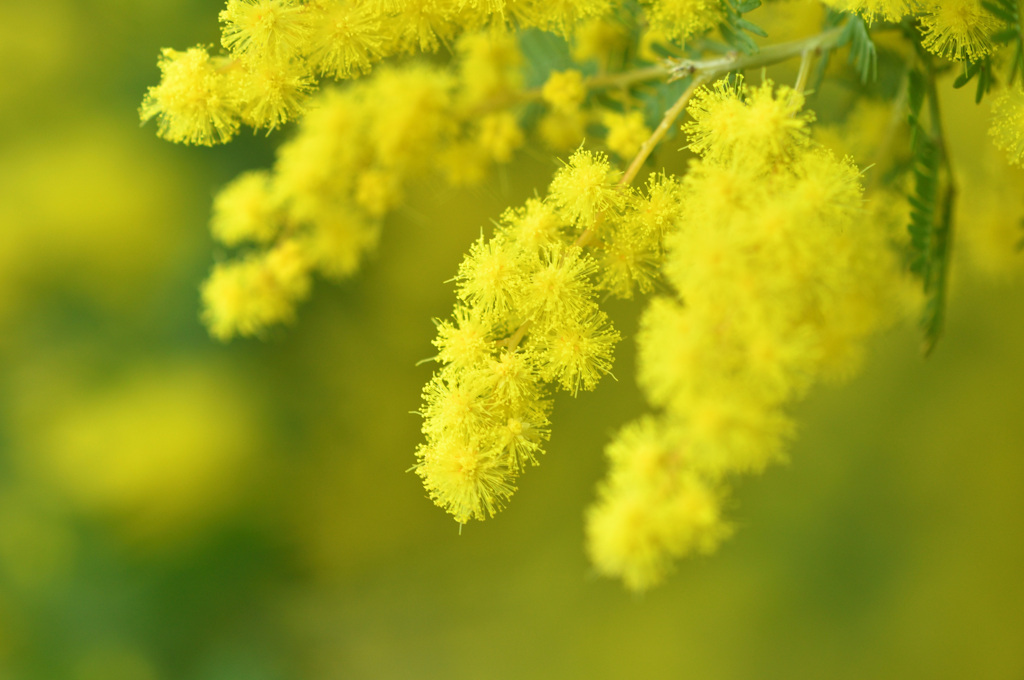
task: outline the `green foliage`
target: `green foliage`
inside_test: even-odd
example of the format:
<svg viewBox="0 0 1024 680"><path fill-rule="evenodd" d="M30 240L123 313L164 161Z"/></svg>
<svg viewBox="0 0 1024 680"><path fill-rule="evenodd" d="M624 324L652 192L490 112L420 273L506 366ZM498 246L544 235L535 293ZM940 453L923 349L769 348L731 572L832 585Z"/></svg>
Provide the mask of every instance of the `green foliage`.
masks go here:
<svg viewBox="0 0 1024 680"><path fill-rule="evenodd" d="M991 89L994 82L993 66L991 57L987 57L975 62L965 62L964 67L964 72L958 76L954 82L953 86L958 89L963 87L976 78L977 78L977 87L975 99L976 103L980 103L984 97Z"/></svg>
<svg viewBox="0 0 1024 680"><path fill-rule="evenodd" d="M850 15L845 23L839 46L850 44L850 61L855 67L863 83L876 80L878 75L877 70L877 51L875 45L870 36L868 27L863 18L855 15Z"/></svg>
<svg viewBox="0 0 1024 680"><path fill-rule="evenodd" d="M877 80L878 74L878 55L867 24L862 18L855 14L828 9L823 24L823 30L833 29L842 26L842 32L836 44L828 49L823 49L811 79L812 89L817 89L823 80L834 50L849 44L851 48L849 60L854 66L863 84Z"/></svg>
<svg viewBox="0 0 1024 680"><path fill-rule="evenodd" d="M910 271L921 280L925 297L920 323L923 334L923 350L926 355L933 350L941 334L944 323L949 256L952 234L953 208L955 191L950 178L942 176L948 165L938 117L938 104L934 87L934 74L912 70L908 80L909 121L911 132L913 162L914 190L909 199L912 208L909 229L911 239ZM929 113L931 132L922 125L922 110L926 102L930 104Z"/></svg>
<svg viewBox="0 0 1024 680"><path fill-rule="evenodd" d="M1024 76L1024 33L1018 0L987 0L981 4L984 8L999 19L1005 27L989 36L992 43L1003 48L1011 48L1012 54L1007 61L1008 72L1006 76L1006 82L1012 85ZM990 54L980 60L964 62L964 71L954 81L954 88L962 88L973 80L977 80L975 101L979 104L997 82L995 70L997 64Z"/></svg>
<svg viewBox="0 0 1024 680"><path fill-rule="evenodd" d="M991 40L998 45L1013 45L1013 54L1010 60L1010 69L1007 81L1011 84L1024 77L1024 26L1022 22L1021 9L1018 0L984 0L982 6L1005 23L1005 28L990 36Z"/></svg>
<svg viewBox="0 0 1024 680"><path fill-rule="evenodd" d="M571 68L579 68L571 58L568 45L562 37L555 34L537 29L526 29L519 32L519 43L524 59L524 80L526 85L531 88L537 88L544 84L552 72L565 70Z"/></svg>
<svg viewBox="0 0 1024 680"><path fill-rule="evenodd" d="M719 25L720 32L728 45L748 55L755 54L759 49L750 34L762 37L767 37L767 33L760 27L745 19L742 15L760 7L760 0L742 0L738 2L731 0L722 4L725 11L725 17Z"/></svg>

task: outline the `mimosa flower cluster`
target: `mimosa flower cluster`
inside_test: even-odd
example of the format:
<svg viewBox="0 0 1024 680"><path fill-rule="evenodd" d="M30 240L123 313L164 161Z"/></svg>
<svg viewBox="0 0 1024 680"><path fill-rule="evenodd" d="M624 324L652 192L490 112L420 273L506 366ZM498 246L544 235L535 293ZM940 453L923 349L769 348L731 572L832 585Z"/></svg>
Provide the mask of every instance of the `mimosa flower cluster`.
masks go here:
<svg viewBox="0 0 1024 680"><path fill-rule="evenodd" d="M663 272L677 294L653 298L642 319L639 343L639 382L657 413L625 427L607 448L611 469L587 518L588 547L595 566L603 573L622 578L629 587L642 590L661 581L674 559L691 552L712 550L730 530L722 512L722 496L729 475L757 472L780 459L793 428L784 408L821 378L849 375L860 357L863 338L893 316L890 292L899 285L899 269L885 224L870 219L864 204L859 171L849 159L839 159L810 140L811 113L802 111L802 94L767 82L753 89L740 79L700 90L690 103L689 146L701 155L680 183L680 208L667 241Z"/></svg>
<svg viewBox="0 0 1024 680"><path fill-rule="evenodd" d="M314 271L331 278L347 277L357 269L364 253L376 245L384 216L403 199L404 188L410 179L441 170L453 185L480 181L494 163L508 162L525 139L515 114L503 109L487 111L493 102L508 99L521 89L521 54L510 33L465 34L457 43L459 58L455 73L421 63L401 68L382 66L372 79L358 81L346 89L327 89L312 102L294 137L279 148L273 170L245 172L215 197L211 227L214 236L227 246L250 246L240 258L218 263L203 288L204 318L213 335L220 338L259 334L269 326L294 319L296 304L307 296Z"/></svg>
<svg viewBox="0 0 1024 680"><path fill-rule="evenodd" d="M169 141L206 145L227 142L244 126L269 131L297 122L269 169L245 172L215 196L210 230L235 256L217 264L202 287L203 319L214 336L256 335L293 318L316 277L349 277L376 243L386 214L405 202L408 185L428 175L458 187L483 182L494 165L513 162L520 148L542 146L564 158L545 191L504 212L492 233L475 240L454 276L456 303L450 318L436 321L436 369L422 391L422 440L413 467L429 497L459 523L490 518L506 506L524 472L539 462L549 439L555 394L591 390L612 372L619 335L600 301L650 296L640 322L638 381L653 411L621 429L606 451L610 469L586 515L587 550L596 569L638 591L657 585L685 554L712 551L732 530L724 509L730 480L783 460L795 428L787 410L819 381L844 379L857 372L868 336L909 313L918 316L929 351L941 333L954 233L963 222L969 251L1008 272L1020 267L1021 186L1010 166L1024 163L1024 23L1019 0L773 0L673 0L546 2L535 0L229 0L220 15L223 52L203 46L164 51L158 63L163 79L146 94L139 115ZM944 116L941 89L971 83L991 114L984 128L1003 157L989 169L985 186L965 185L951 149L961 124ZM683 117L691 163L685 172L668 172L666 140ZM773 78L763 70L787 62L800 65ZM809 105L830 119L819 135Z"/></svg>
<svg viewBox="0 0 1024 680"><path fill-rule="evenodd" d="M591 390L611 371L614 347L621 337L597 303L599 293L631 298L635 290L649 291L660 263L663 235L679 210L677 182L665 177L653 177L645 192L628 191L616 183L618 175L605 156L580 149L553 178L547 195L505 213L493 238L481 238L471 248L456 276L458 302L450 320L438 322L437 360L443 365L424 389L423 432L428 441L418 450L416 470L433 500L461 522L493 516L513 493L518 475L536 463L548 434L552 390L557 388L575 395L580 389Z"/></svg>

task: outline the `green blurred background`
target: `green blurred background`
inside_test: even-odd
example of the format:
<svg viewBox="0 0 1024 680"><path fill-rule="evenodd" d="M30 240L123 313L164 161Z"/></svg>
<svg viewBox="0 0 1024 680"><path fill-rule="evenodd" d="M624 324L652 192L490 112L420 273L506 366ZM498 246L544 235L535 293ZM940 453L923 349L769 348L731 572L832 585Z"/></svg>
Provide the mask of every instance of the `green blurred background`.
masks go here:
<svg viewBox="0 0 1024 680"><path fill-rule="evenodd" d="M341 285L320 284L294 327L224 346L209 339L198 321L198 286L218 252L204 226L213 192L243 169L269 165L277 138L245 137L225 148L171 146L138 124L136 109L146 86L156 83L158 50L216 41L218 1L42 0L0 7L0 680L315 680L339 678L1024 678L1024 285L958 276L946 336L932 359L921 360L914 328L876 338L864 374L843 388L821 388L797 409L801 428L788 465L736 483L732 512L740 531L717 555L686 561L666 585L640 598L593 574L582 550L582 515L604 470L602 448L610 432L645 410L634 384L632 345L624 341L613 381L575 400L559 397L549 453L523 480L510 508L492 521L459 527L428 501L410 466L419 441L419 392L431 369L415 362L432 354L433 318L450 313L450 278L467 245L492 218L545 184L555 161L530 153L485 188L464 192L425 183L387 224L380 248L357 279ZM637 305L611 304L625 336L633 334Z"/></svg>

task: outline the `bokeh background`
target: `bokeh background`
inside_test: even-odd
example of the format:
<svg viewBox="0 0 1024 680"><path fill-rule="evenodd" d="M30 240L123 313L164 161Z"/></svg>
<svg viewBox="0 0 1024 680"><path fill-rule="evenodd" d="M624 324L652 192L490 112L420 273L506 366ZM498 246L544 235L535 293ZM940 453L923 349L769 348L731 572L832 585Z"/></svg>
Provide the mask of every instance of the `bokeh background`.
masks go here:
<svg viewBox="0 0 1024 680"><path fill-rule="evenodd" d="M615 375L595 392L557 400L550 451L524 478L511 506L494 521L459 527L428 501L410 466L419 436L419 390L430 374L432 320L451 311L450 277L468 244L492 218L546 184L555 160L530 152L483 188L463 192L425 183L387 224L380 248L356 279L340 285L320 283L296 326L225 346L209 339L198 321L198 285L219 253L205 230L212 193L242 170L269 165L278 137L248 137L216 150L170 145L139 125L136 110L145 88L156 82L158 50L217 41L214 0L39 0L0 6L0 679L11 680L320 680L339 678L1024 678L1024 286L1019 275L982 276L958 260L946 336L932 358L922 360L915 328L896 329L873 341L864 373L845 387L819 388L798 410L800 432L788 465L736 483L732 513L740 531L714 556L685 561L666 585L640 597L592 574L583 549L583 512L604 469L602 446L613 430L645 410L633 380L632 343L623 342ZM611 304L626 337L636 326L636 305ZM951 113L954 124L980 127L964 107Z"/></svg>

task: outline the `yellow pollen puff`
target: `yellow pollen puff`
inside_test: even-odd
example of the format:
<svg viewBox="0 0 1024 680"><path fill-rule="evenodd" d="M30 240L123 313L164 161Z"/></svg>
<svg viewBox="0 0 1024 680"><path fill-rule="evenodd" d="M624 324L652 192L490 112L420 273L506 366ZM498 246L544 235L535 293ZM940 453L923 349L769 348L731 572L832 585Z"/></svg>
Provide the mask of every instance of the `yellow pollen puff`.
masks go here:
<svg viewBox="0 0 1024 680"><path fill-rule="evenodd" d="M284 241L268 252L250 256L241 261L217 264L202 288L203 318L212 335L226 341L236 334L246 336L256 335L272 324L292 321L296 304L309 293L309 266L300 247L294 241Z"/></svg>
<svg viewBox="0 0 1024 680"><path fill-rule="evenodd" d="M619 173L612 170L607 158L604 154L591 152L580 148L570 158L568 163L556 173L549 187L549 196L562 213L566 220L586 228L592 225L598 213L621 205L624 196L615 183Z"/></svg>
<svg viewBox="0 0 1024 680"><path fill-rule="evenodd" d="M1011 165L1024 166L1024 90L1019 85L1007 87L993 100L989 133L996 147L1005 152Z"/></svg>
<svg viewBox="0 0 1024 680"><path fill-rule="evenodd" d="M446 440L435 447L422 447L419 453L420 460L415 470L422 479L432 500L454 516L461 525L471 519L483 520L496 514L515 490L508 467L497 452L482 447L478 442Z"/></svg>
<svg viewBox="0 0 1024 680"><path fill-rule="evenodd" d="M539 341L547 362L542 374L546 379L559 382L564 389L575 396L581 388L588 391L594 389L601 378L611 373L614 347L620 339L620 334L609 325L607 315L599 310L593 317L582 322L568 322Z"/></svg>
<svg viewBox="0 0 1024 680"><path fill-rule="evenodd" d="M801 112L804 101L802 94L786 86L775 87L770 80L755 88L750 87L739 76L734 83L724 80L717 81L712 88L702 87L696 91L687 109L693 120L682 127L691 139L689 148L716 163L764 167L791 154L797 149L805 145L808 138L808 125L814 118L812 112Z"/></svg>
<svg viewBox="0 0 1024 680"><path fill-rule="evenodd" d="M572 35L573 29L580 23L590 18L607 16L613 8L613 2L609 0L545 0L538 2L512 2L506 0L507 5L520 6L525 5L528 9L524 12L529 24L561 35L568 38Z"/></svg>
<svg viewBox="0 0 1024 680"><path fill-rule="evenodd" d="M477 139L481 147L498 163L506 163L512 160L515 151L523 146L525 142L525 137L519 125L515 115L510 112L502 112L485 116L480 120Z"/></svg>
<svg viewBox="0 0 1024 680"><path fill-rule="evenodd" d="M474 382L500 404L515 407L535 401L539 398L539 388L532 359L523 352L503 351L499 356L486 359L480 369L468 376L467 380Z"/></svg>
<svg viewBox="0 0 1024 680"><path fill-rule="evenodd" d="M308 8L293 0L228 0L226 8L218 15L222 24L222 44L234 55L256 62L269 62L281 65L300 54L306 48L311 32Z"/></svg>
<svg viewBox="0 0 1024 680"><path fill-rule="evenodd" d="M200 46L182 52L165 48L158 63L162 76L160 84L149 88L139 111L141 120L145 122L154 117L158 119L158 134L168 141L209 146L229 141L237 132L239 125L238 97L233 91L229 79L225 74L228 65L223 59L211 59L205 48Z"/></svg>
<svg viewBox="0 0 1024 680"><path fill-rule="evenodd" d="M707 484L693 474L669 469L664 471L668 484L661 481L655 485L632 482L621 478L612 473L611 482L599 487L599 501L588 509L586 520L587 548L592 562L599 572L607 576L620 578L628 589L642 592L661 583L671 571L675 560L694 552L711 552L731 531L720 519L719 500Z"/></svg>
<svg viewBox="0 0 1024 680"><path fill-rule="evenodd" d="M459 283L458 293L460 298L484 313L494 311L503 312L510 307L516 287L521 283L517 266L518 254L511 245L498 240L487 241L482 237L472 246L469 253L460 265L456 279Z"/></svg>
<svg viewBox="0 0 1024 680"><path fill-rule="evenodd" d="M242 76L240 89L243 98L242 113L243 120L254 129L266 128L270 132L304 112L304 104L308 93L314 86L312 79L301 65L293 62L278 66L260 66L248 71Z"/></svg>
<svg viewBox="0 0 1024 680"><path fill-rule="evenodd" d="M583 76L580 71L573 69L552 72L543 86L541 92L543 99L554 111L565 114L570 114L578 110L586 97L587 91L583 81Z"/></svg>
<svg viewBox="0 0 1024 680"><path fill-rule="evenodd" d="M365 213L356 207L339 203L319 216L316 222L310 225L301 240L305 253L312 265L325 275L335 278L348 277L356 271L364 254L377 246L380 232L380 222L367 217Z"/></svg>
<svg viewBox="0 0 1024 680"><path fill-rule="evenodd" d="M588 112L578 109L569 112L551 111L544 115L537 124L537 132L547 147L556 152L570 151L578 147L586 132L586 127L589 121Z"/></svg>
<svg viewBox="0 0 1024 680"><path fill-rule="evenodd" d="M861 15L870 23L878 20L898 22L918 5L914 0L822 0L825 4L842 11L854 12Z"/></svg>
<svg viewBox="0 0 1024 680"><path fill-rule="evenodd" d="M576 30L572 47L572 55L575 61L579 62L594 61L604 64L622 54L628 49L630 38L627 28L623 23L605 18L594 18L581 23Z"/></svg>
<svg viewBox="0 0 1024 680"><path fill-rule="evenodd" d="M507 234L526 250L538 253L541 248L553 246L561 241L563 229L567 226L548 202L535 198L527 199L525 206L518 208L510 208L502 216L503 232Z"/></svg>
<svg viewBox="0 0 1024 680"><path fill-rule="evenodd" d="M523 84L522 66L523 56L514 32L490 30L484 32L462 34L456 46L460 59L459 64L461 95L467 107L482 107L509 99L522 90Z"/></svg>
<svg viewBox="0 0 1024 680"><path fill-rule="evenodd" d="M401 201L401 189L396 172L379 168L371 168L363 171L359 174L356 184L354 197L357 204L373 217L381 218L392 208Z"/></svg>
<svg viewBox="0 0 1024 680"><path fill-rule="evenodd" d="M637 154L644 142L650 137L652 132L645 122L643 112L639 111L633 111L627 113L607 112L602 115L602 122L608 130L606 139L606 143L609 149L623 159L630 159Z"/></svg>
<svg viewBox="0 0 1024 680"><path fill-rule="evenodd" d="M494 345L490 338L487 326L467 307L457 306L453 314L454 322L446 320L438 321L438 336L432 343L440 350L437 359L444 364L450 365L457 370L467 370L486 361L491 355Z"/></svg>
<svg viewBox="0 0 1024 680"><path fill-rule="evenodd" d="M644 0L644 5L652 29L671 41L684 42L713 28L724 18L721 3L717 0Z"/></svg>
<svg viewBox="0 0 1024 680"><path fill-rule="evenodd" d="M261 243L267 243L275 237L280 227L280 217L277 204L272 195L270 174L265 171L251 171L242 174L222 189L215 197L210 225L213 236L225 245L234 246L246 241Z"/></svg>
<svg viewBox="0 0 1024 680"><path fill-rule="evenodd" d="M1000 21L983 7L980 0L944 0L934 3L920 16L923 46L933 53L945 58L958 61L975 61L991 53L994 47L989 35L1000 27Z"/></svg>
<svg viewBox="0 0 1024 680"><path fill-rule="evenodd" d="M309 60L315 71L340 79L350 78L369 72L372 64L384 56L385 40L381 16L372 12L366 3L329 0L317 0L307 5L312 14L310 22L314 28L310 38Z"/></svg>
<svg viewBox="0 0 1024 680"><path fill-rule="evenodd" d="M452 437L468 437L478 432L486 430L491 423L491 416L483 400L479 384L468 385L447 381L443 375L436 375L424 388L425 403L420 412L424 417L423 432L438 441L442 441Z"/></svg>
<svg viewBox="0 0 1024 680"><path fill-rule="evenodd" d="M577 246L543 251L539 262L527 280L523 282L516 292L520 310L525 316L535 322L551 323L567 319L579 319L593 304L591 298L592 286L589 277L597 271L596 262Z"/></svg>

